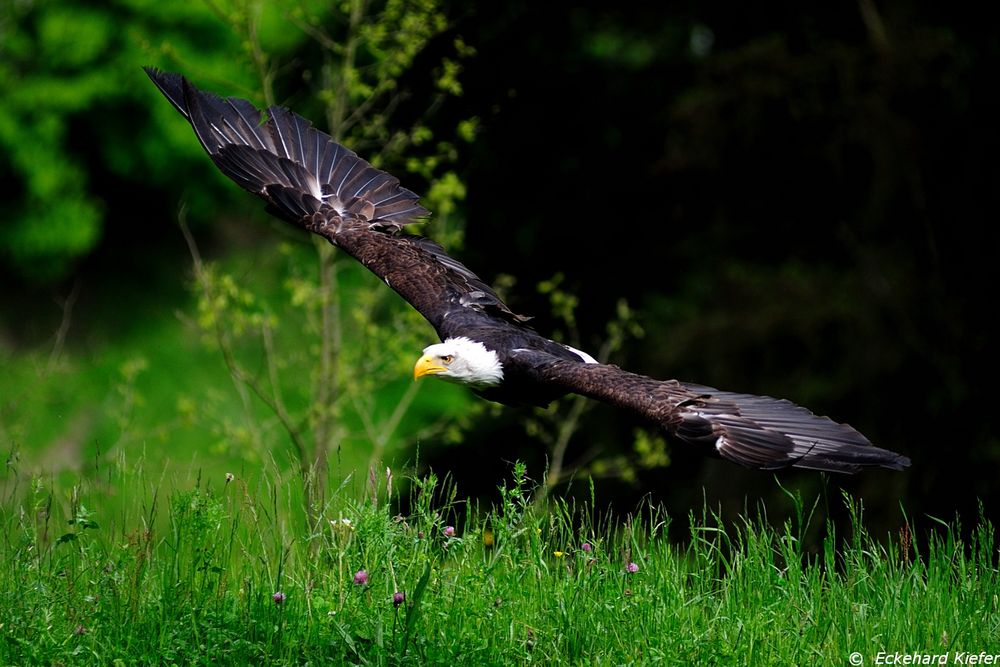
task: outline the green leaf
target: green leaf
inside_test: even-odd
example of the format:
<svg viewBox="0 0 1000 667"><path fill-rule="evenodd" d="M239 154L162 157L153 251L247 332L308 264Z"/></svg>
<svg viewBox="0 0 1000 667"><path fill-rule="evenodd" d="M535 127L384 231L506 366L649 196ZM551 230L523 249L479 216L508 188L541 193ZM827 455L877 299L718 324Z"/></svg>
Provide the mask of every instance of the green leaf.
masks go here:
<svg viewBox="0 0 1000 667"><path fill-rule="evenodd" d="M407 646L419 613L421 600L426 590L430 579L432 568L430 561L427 561L424 571L415 588L411 600L411 604L407 611L405 623L405 629L403 645L405 651Z"/></svg>

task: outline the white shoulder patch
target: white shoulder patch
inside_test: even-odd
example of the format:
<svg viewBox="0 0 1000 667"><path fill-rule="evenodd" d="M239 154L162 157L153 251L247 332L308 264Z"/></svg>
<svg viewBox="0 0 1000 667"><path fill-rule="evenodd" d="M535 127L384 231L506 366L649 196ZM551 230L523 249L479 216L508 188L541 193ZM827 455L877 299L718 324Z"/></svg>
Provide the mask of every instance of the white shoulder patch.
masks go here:
<svg viewBox="0 0 1000 667"><path fill-rule="evenodd" d="M562 344L565 348L572 352L580 357L583 362L589 364L598 364L599 362L590 355L582 351L565 344Z"/></svg>

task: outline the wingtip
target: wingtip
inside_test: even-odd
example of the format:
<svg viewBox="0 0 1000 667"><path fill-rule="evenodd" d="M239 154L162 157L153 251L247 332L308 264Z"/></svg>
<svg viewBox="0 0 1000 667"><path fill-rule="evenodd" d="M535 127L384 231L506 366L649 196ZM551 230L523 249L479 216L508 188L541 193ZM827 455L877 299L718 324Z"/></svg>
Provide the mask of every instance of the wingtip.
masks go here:
<svg viewBox="0 0 1000 667"><path fill-rule="evenodd" d="M167 87L171 87L171 81L176 81L179 86L179 80L183 79L182 75L165 71L155 66L145 65L141 67L148 77L160 88Z"/></svg>
<svg viewBox="0 0 1000 667"><path fill-rule="evenodd" d="M189 117L188 105L185 100L185 89L190 85L182 75L175 73L167 72L153 66L143 66L144 71L153 83L168 100L185 118Z"/></svg>
<svg viewBox="0 0 1000 667"><path fill-rule="evenodd" d="M832 455L828 454L814 457L806 456L792 464L792 467L847 474L857 474L869 469L878 467L895 471L903 471L911 465L911 461L908 457L873 446L869 446L861 449L873 451L849 450Z"/></svg>
<svg viewBox="0 0 1000 667"><path fill-rule="evenodd" d="M893 470L899 471L903 471L911 466L911 459L903 455L897 455L894 460L883 464L883 467Z"/></svg>

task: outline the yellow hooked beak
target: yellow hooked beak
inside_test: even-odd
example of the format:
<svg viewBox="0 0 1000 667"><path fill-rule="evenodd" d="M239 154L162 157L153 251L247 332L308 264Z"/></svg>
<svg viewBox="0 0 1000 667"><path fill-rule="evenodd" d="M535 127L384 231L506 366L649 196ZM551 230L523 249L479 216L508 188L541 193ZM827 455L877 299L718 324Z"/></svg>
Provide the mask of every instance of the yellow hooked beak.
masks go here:
<svg viewBox="0 0 1000 667"><path fill-rule="evenodd" d="M428 375L436 375L444 372L448 369L441 365L435 358L426 354L419 358L414 367L414 381L422 377Z"/></svg>

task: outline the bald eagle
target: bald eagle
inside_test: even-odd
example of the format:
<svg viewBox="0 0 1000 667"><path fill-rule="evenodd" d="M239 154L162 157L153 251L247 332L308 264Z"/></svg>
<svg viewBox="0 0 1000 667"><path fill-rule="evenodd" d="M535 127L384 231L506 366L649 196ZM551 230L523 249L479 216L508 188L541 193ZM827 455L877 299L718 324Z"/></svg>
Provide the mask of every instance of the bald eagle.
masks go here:
<svg viewBox="0 0 1000 667"><path fill-rule="evenodd" d="M725 391L671 379L664 382L598 362L587 354L544 337L526 324L528 318L513 312L487 284L433 241L404 231L407 226L430 214L396 178L374 167L294 113L279 107L268 108L266 115L245 99L219 97L199 90L180 75L145 68L152 81L189 123L215 165L237 184L266 201L268 210L278 217L321 236L362 263L427 318L442 341L426 347L414 366L414 379L429 376L466 385L485 399L513 406L543 406L571 392L620 407L663 429L668 435L747 467L768 470L790 467L848 473L873 465L899 470L911 464L907 457L875 446L857 430L784 400Z"/></svg>

